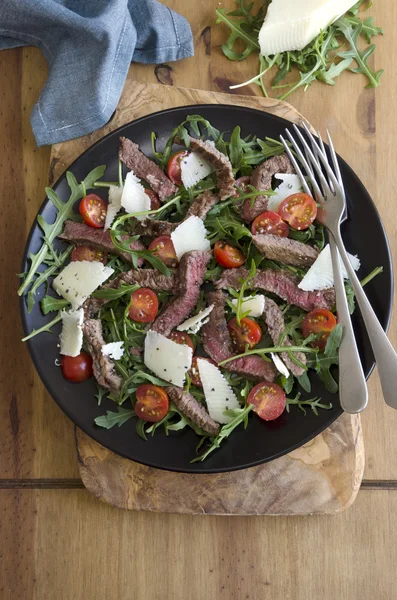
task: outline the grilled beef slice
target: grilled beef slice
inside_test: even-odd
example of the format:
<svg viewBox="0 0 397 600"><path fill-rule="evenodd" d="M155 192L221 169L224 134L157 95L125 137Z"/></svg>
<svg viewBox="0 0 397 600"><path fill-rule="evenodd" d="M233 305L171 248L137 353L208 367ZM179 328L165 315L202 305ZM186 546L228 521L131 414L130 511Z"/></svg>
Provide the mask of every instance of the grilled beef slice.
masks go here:
<svg viewBox="0 0 397 600"><path fill-rule="evenodd" d="M104 387L116 393L120 390L122 384L122 380L116 373L113 361L107 356L102 356L102 348L105 343L102 333L102 325L100 320L88 319L83 324L83 333L88 345L89 351L93 361L93 373L98 383Z"/></svg>
<svg viewBox="0 0 397 600"><path fill-rule="evenodd" d="M313 247L298 241L283 237L271 234L259 234L252 237L253 242L258 249L267 259L274 260L286 265L301 266L305 267L313 264L318 256L318 250Z"/></svg>
<svg viewBox="0 0 397 600"><path fill-rule="evenodd" d="M224 314L225 297L222 291L217 291L208 293L208 303L215 305L209 316L209 321L202 327L201 334L202 343L207 354L217 363L227 359L235 354ZM243 376L249 379L258 380L273 381L277 373L277 371L273 364L262 359L260 356L253 355L242 358L238 358L224 365L225 369Z"/></svg>
<svg viewBox="0 0 397 600"><path fill-rule="evenodd" d="M177 386L172 386L165 388L168 394L170 399L181 412L198 426L211 435L218 435L220 428L219 424L212 419L204 407L200 404L197 401L190 393Z"/></svg>
<svg viewBox="0 0 397 600"><path fill-rule="evenodd" d="M119 158L128 168L132 170L137 177L144 179L159 196L160 201L164 201L170 196L176 192L177 188L164 173L157 164L148 158L139 150L139 146L125 137L120 137Z"/></svg>
<svg viewBox="0 0 397 600"><path fill-rule="evenodd" d="M197 303L207 264L211 258L210 252L196 251L187 252L183 255L179 264L177 285L175 291L175 296L164 309L151 326L151 330L155 331L167 337L172 330L184 321L195 307Z"/></svg>
<svg viewBox="0 0 397 600"><path fill-rule="evenodd" d="M222 201L232 196L236 191L234 178L231 164L229 158L219 151L215 147L211 142L190 137L190 148L214 167L216 173L220 199Z"/></svg>
<svg viewBox="0 0 397 600"><path fill-rule="evenodd" d="M256 167L251 176L250 184L257 189L265 191L270 190L272 186L272 177L278 173L289 173L291 174L295 172L287 154L282 154L271 158L260 165ZM244 221L249 222L253 221L258 215L267 210L268 204L268 197L264 195L256 197L254 201L248 199L243 202L239 209L240 216Z"/></svg>
<svg viewBox="0 0 397 600"><path fill-rule="evenodd" d="M195 199L191 204L186 214L185 219L189 218L191 216L196 216L204 220L209 211L219 202L219 196L215 194L210 190L206 190Z"/></svg>
<svg viewBox="0 0 397 600"><path fill-rule="evenodd" d="M67 220L63 231L58 237L71 243L78 245L87 245L96 249L118 255L128 263L132 263L131 255L119 251L115 248L111 239L109 230L97 229L90 227L84 223ZM140 250L145 250L144 246L138 239L130 244L131 249ZM138 262L139 266L143 264L143 259L139 257Z"/></svg>
<svg viewBox="0 0 397 600"><path fill-rule="evenodd" d="M299 279L283 270L264 269L258 270L255 276L248 284L248 289L262 289L268 292L273 293L290 304L298 306L306 311L310 311L316 308L324 308L330 310L335 303L335 292L333 288L320 291L312 291L310 292L302 290L298 287ZM237 290L241 288L241 280L248 278L248 271L243 267L236 269L229 269L224 271L219 279L215 284L218 289L224 289L231 287Z"/></svg>
<svg viewBox="0 0 397 600"><path fill-rule="evenodd" d="M281 335L285 332L285 324L283 314L277 304L269 298L266 298L263 316L268 328L268 331L273 341L274 345L278 346ZM285 352L281 353L281 357L287 367L294 375L298 376L302 375L306 370L300 367L293 362L288 355L289 354ZM306 364L306 357L304 353L300 352L293 353L301 363ZM292 344L288 336L285 336L282 342L282 346L291 346Z"/></svg>

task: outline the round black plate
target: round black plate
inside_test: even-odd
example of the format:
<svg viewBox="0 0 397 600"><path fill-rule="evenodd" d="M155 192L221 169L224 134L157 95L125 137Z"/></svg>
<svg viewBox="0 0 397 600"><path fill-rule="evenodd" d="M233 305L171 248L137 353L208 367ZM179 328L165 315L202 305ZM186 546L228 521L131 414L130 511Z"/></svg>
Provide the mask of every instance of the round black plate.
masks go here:
<svg viewBox="0 0 397 600"><path fill-rule="evenodd" d="M247 431L240 427L205 461L191 464L199 438L189 429L167 436L159 430L145 442L135 433L135 419L107 431L94 425L94 417L116 408L112 401L104 400L99 408L95 397L96 387L93 379L80 384L72 384L65 380L55 362L58 357L57 336L44 332L27 342L35 365L49 393L73 422L96 441L122 456L151 466L170 470L200 473L226 471L253 466L283 455L311 439L332 423L342 413L337 396L328 393L316 376L312 374L312 396L320 395L325 403L333 402L332 410L320 410L317 417L310 409L305 416L296 406L273 422L265 423L252 414ZM277 139L290 123L278 117L252 109L226 105L197 105L167 110L144 117L120 128L98 142L82 154L70 168L79 182L96 165L107 164L104 180L117 181L117 153L119 136L123 135L137 142L145 154L151 155L150 132L156 131L160 149L173 128L191 114L201 114L221 131L229 131L240 124L243 136L254 133L261 138L268 136ZM388 327L391 312L393 283L391 260L386 236L376 208L362 183L345 162L341 159L341 167L348 200L349 217L343 226L343 236L348 250L359 255L362 265L359 275L363 276L379 265L383 266L384 272L366 287L366 292L383 326ZM354 317L354 326L365 373L369 375L374 365L372 352L360 316L357 310ZM54 314L44 317L39 308L42 292L37 295L33 311L28 315L25 300L21 303L23 326L27 334L53 319ZM25 249L23 271L27 270L27 257L41 247L41 229L34 223ZM46 199L39 211L48 223L53 221L55 214L54 206ZM63 175L53 188L64 201L69 195L69 190Z"/></svg>

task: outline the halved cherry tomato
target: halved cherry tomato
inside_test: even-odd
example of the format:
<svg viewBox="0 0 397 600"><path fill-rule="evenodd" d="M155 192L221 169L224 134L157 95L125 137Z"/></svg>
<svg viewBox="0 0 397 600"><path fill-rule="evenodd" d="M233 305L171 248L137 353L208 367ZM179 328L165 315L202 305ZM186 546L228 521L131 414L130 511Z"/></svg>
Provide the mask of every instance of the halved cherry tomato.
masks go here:
<svg viewBox="0 0 397 600"><path fill-rule="evenodd" d="M131 302L129 310L129 317L133 320L142 323L148 323L154 320L158 312L159 305L157 296L154 291L148 288L140 288L131 294Z"/></svg>
<svg viewBox="0 0 397 600"><path fill-rule="evenodd" d="M249 177L251 176L243 176L239 178L238 178L235 183L235 187L242 191L243 192L245 192L247 187L250 183L251 178ZM234 192L234 197L238 197L239 194L237 189L235 193Z"/></svg>
<svg viewBox="0 0 397 600"><path fill-rule="evenodd" d="M85 352L81 352L78 356L74 357L66 356L62 356L61 361L61 368L64 378L72 382L81 382L90 378L93 373L91 356Z"/></svg>
<svg viewBox="0 0 397 600"><path fill-rule="evenodd" d="M99 261L106 265L107 259L107 254L104 252L86 245L79 245L72 251L71 256L71 261L86 261L90 262L95 261Z"/></svg>
<svg viewBox="0 0 397 600"><path fill-rule="evenodd" d="M169 409L169 399L167 394L163 388L150 384L144 384L137 387L136 394L137 401L135 405L135 411L137 416L142 419L149 422L157 422L164 418Z"/></svg>
<svg viewBox="0 0 397 600"><path fill-rule="evenodd" d="M145 194L149 196L151 202L150 207L151 210L156 210L160 208L161 204L158 196L153 190L149 189L145 189Z"/></svg>
<svg viewBox="0 0 397 600"><path fill-rule="evenodd" d="M170 159L167 166L167 171L169 179L176 185L182 185L181 172L181 163L184 157L188 155L188 151L180 151L173 155Z"/></svg>
<svg viewBox="0 0 397 600"><path fill-rule="evenodd" d="M309 345L316 347L322 350L325 348L328 338L331 332L337 324L336 317L329 311L325 309L314 309L305 316L302 325L303 334L306 339L312 333L316 334L321 333L323 334Z"/></svg>
<svg viewBox="0 0 397 600"><path fill-rule="evenodd" d="M276 384L272 383L262 382L255 386L248 395L247 404L253 404L254 406L253 411L262 419L266 421L270 421L279 417L284 412L286 405L286 396L284 390Z"/></svg>
<svg viewBox="0 0 397 600"><path fill-rule="evenodd" d="M204 360L216 366L216 363L212 359L199 356L194 356L192 360L191 368L188 372L188 374L190 378L193 385L197 386L202 387L202 384L198 367L197 363L197 359Z"/></svg>
<svg viewBox="0 0 397 600"><path fill-rule="evenodd" d="M317 214L317 207L313 198L309 195L305 193L296 193L286 198L280 205L278 211L281 218L289 224L294 230L305 230L311 225L316 218Z"/></svg>
<svg viewBox="0 0 397 600"><path fill-rule="evenodd" d="M189 346L194 352L194 346L193 342L191 338L187 333L180 331L172 331L168 337L170 339L176 343L179 344Z"/></svg>
<svg viewBox="0 0 397 600"><path fill-rule="evenodd" d="M253 222L251 228L253 235L260 234L271 234L276 235L282 237L288 237L289 232L289 228L287 224L283 221L278 213L270 211L267 211L260 214Z"/></svg>
<svg viewBox="0 0 397 600"><path fill-rule="evenodd" d="M176 267L178 262L174 246L170 236L166 235L162 235L154 239L150 244L148 249L155 252L153 253L165 263L167 267Z"/></svg>
<svg viewBox="0 0 397 600"><path fill-rule="evenodd" d="M102 198L95 194L89 194L83 198L80 202L79 207L79 211L85 223L91 227L96 228L100 228L104 227L107 209L107 205Z"/></svg>
<svg viewBox="0 0 397 600"><path fill-rule="evenodd" d="M244 264L245 260L245 256L241 250L232 246L221 240L218 240L214 246L214 257L218 264L226 268L232 268L239 267Z"/></svg>
<svg viewBox="0 0 397 600"><path fill-rule="evenodd" d="M228 327L234 348L239 352L243 352L248 344L248 349L254 348L260 340L262 336L262 332L260 326L253 320L247 317L245 317L240 320L240 325L238 325L237 319L233 318L228 324Z"/></svg>

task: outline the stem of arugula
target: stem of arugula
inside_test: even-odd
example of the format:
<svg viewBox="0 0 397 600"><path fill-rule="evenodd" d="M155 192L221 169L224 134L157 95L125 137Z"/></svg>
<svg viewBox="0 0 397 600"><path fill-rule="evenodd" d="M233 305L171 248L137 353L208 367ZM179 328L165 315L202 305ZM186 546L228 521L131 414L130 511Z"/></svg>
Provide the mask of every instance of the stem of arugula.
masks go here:
<svg viewBox="0 0 397 600"><path fill-rule="evenodd" d="M309 348L305 346L277 346L272 348L262 348L254 350L250 350L244 353L230 357L218 363L218 366L222 366L236 359L251 355L259 355L272 353L293 352L318 353L318 348Z"/></svg>

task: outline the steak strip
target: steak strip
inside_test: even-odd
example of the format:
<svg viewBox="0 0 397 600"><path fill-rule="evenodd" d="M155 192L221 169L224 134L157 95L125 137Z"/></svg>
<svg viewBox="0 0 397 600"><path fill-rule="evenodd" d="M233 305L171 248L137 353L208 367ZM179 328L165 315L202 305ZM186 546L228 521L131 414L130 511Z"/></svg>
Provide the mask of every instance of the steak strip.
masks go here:
<svg viewBox="0 0 397 600"><path fill-rule="evenodd" d="M252 241L258 249L267 259L274 260L286 265L301 266L305 267L313 264L317 258L319 253L316 248L295 240L271 234L260 234L252 236Z"/></svg>
<svg viewBox="0 0 397 600"><path fill-rule="evenodd" d="M109 357L102 354L102 348L105 343L102 332L102 324L100 320L88 319L83 324L83 333L88 345L89 351L93 361L93 372L96 379L99 384L115 393L120 391L122 383L122 379L115 373L115 366L113 362Z"/></svg>
<svg viewBox="0 0 397 600"><path fill-rule="evenodd" d="M225 297L222 291L217 291L208 293L208 303L215 305L209 316L209 321L202 327L201 334L201 339L206 353L217 363L221 362L231 357L235 354L224 314ZM277 374L277 370L272 363L266 361L258 355L253 355L236 359L222 366L227 370L254 380L263 380L272 382Z"/></svg>
<svg viewBox="0 0 397 600"><path fill-rule="evenodd" d="M268 292L273 293L284 300L289 304L295 305L300 307L306 311L310 311L316 308L332 309L335 303L335 291L333 287L322 291L306 291L302 290L298 287L299 279L293 275L283 270L278 271L271 269L257 270L256 274L247 285L247 289L262 289ZM225 289L229 287L239 290L241 286L241 280L247 279L248 275L248 270L243 267L236 269L229 269L224 271L219 279L214 285L219 289Z"/></svg>
<svg viewBox="0 0 397 600"><path fill-rule="evenodd" d="M269 298L266 298L263 316L268 328L268 331L272 339L275 346L279 345L281 336L285 330L285 324L283 314L277 304ZM281 353L281 357L287 367L294 375L299 376L305 372L305 369L297 365L292 361L287 352ZM295 352L294 354L299 361L305 365L306 365L306 357L304 353L300 352ZM282 346L291 346L292 343L288 336L285 336L282 342Z"/></svg>
<svg viewBox="0 0 397 600"><path fill-rule="evenodd" d="M177 188L164 173L157 164L145 156L139 149L139 145L124 137L120 137L119 156L120 160L138 177L145 180L158 195L160 200L165 201L168 197L177 192Z"/></svg>
<svg viewBox="0 0 397 600"><path fill-rule="evenodd" d="M207 433L214 436L218 434L220 429L219 424L212 419L204 407L200 404L197 401L190 393L177 386L172 386L165 388L171 400L180 411L188 418Z"/></svg>
<svg viewBox="0 0 397 600"><path fill-rule="evenodd" d="M109 230L97 229L90 227L84 223L66 220L63 232L57 236L61 239L77 245L87 245L95 249L114 254L121 257L128 263L132 264L132 260L131 255L119 251L115 247L111 239ZM145 250L145 247L138 239L130 244L131 249L136 250ZM138 264L143 265L143 259L138 257Z"/></svg>

